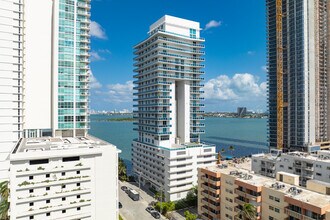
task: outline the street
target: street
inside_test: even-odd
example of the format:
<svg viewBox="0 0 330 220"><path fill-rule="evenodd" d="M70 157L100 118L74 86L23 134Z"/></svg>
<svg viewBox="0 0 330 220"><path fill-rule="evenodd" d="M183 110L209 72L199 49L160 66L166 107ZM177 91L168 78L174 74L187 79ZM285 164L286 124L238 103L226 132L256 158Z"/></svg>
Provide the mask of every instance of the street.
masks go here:
<svg viewBox="0 0 330 220"><path fill-rule="evenodd" d="M152 197L152 196L139 189L138 187L132 184L125 182L120 182L119 180L119 201L122 203L123 207L119 210L120 214L124 219L125 220L154 220L156 219L152 217L150 213L149 213L145 210L151 201L155 201ZM126 186L135 190L140 193L140 200L138 201L134 201L122 190L121 189L122 186ZM164 220L167 219L163 216L162 215L160 219Z"/></svg>

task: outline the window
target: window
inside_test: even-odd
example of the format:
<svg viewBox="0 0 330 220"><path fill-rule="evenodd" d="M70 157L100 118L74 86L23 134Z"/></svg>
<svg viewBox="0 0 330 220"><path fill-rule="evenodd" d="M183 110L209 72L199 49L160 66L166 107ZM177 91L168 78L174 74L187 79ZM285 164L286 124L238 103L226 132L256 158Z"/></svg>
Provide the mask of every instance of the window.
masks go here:
<svg viewBox="0 0 330 220"><path fill-rule="evenodd" d="M30 188L29 193L33 193L34 191L35 190L31 189Z"/></svg>
<svg viewBox="0 0 330 220"><path fill-rule="evenodd" d="M77 211L80 211L81 209L81 207L77 207Z"/></svg>
<svg viewBox="0 0 330 220"><path fill-rule="evenodd" d="M284 165L280 165L280 168L284 168Z"/></svg>
<svg viewBox="0 0 330 220"><path fill-rule="evenodd" d="M32 165L43 164L49 163L49 160L47 159L41 159L39 160L32 160L29 162L31 166Z"/></svg>
<svg viewBox="0 0 330 220"><path fill-rule="evenodd" d="M77 185L78 188L80 185L80 183L75 184Z"/></svg>
<svg viewBox="0 0 330 220"><path fill-rule="evenodd" d="M46 178L49 178L50 176L50 174L46 174Z"/></svg>
<svg viewBox="0 0 330 220"><path fill-rule="evenodd" d="M32 202L28 204L30 205L28 206L34 206L34 203Z"/></svg>
<svg viewBox="0 0 330 220"><path fill-rule="evenodd" d="M29 219L34 219L34 216L30 216Z"/></svg>
<svg viewBox="0 0 330 220"><path fill-rule="evenodd" d="M82 197L79 195L77 195L77 199L80 199Z"/></svg>
<svg viewBox="0 0 330 220"><path fill-rule="evenodd" d="M66 185L62 185L62 189L66 188Z"/></svg>
<svg viewBox="0 0 330 220"><path fill-rule="evenodd" d="M33 180L33 176L29 176L29 180Z"/></svg>
<svg viewBox="0 0 330 220"><path fill-rule="evenodd" d="M46 216L50 216L50 213L46 213Z"/></svg>
<svg viewBox="0 0 330 220"><path fill-rule="evenodd" d="M49 191L50 189L50 187L46 187L46 191Z"/></svg>
<svg viewBox="0 0 330 220"><path fill-rule="evenodd" d="M61 175L64 176L65 176L65 172L62 172Z"/></svg>
<svg viewBox="0 0 330 220"><path fill-rule="evenodd" d="M322 176L322 174L320 173L316 173L317 176Z"/></svg>
<svg viewBox="0 0 330 220"><path fill-rule="evenodd" d="M66 210L62 210L62 213L66 213Z"/></svg>
<svg viewBox="0 0 330 220"><path fill-rule="evenodd" d="M280 209L276 208L275 207L275 212L280 213Z"/></svg>
<svg viewBox="0 0 330 220"><path fill-rule="evenodd" d="M270 200L274 200L274 197L270 195L269 198Z"/></svg>
<svg viewBox="0 0 330 220"><path fill-rule="evenodd" d="M80 160L80 157L78 156L74 157L67 157L62 159L63 162L77 161Z"/></svg>
<svg viewBox="0 0 330 220"><path fill-rule="evenodd" d="M76 174L80 174L80 171L76 171Z"/></svg>
<svg viewBox="0 0 330 220"><path fill-rule="evenodd" d="M294 169L292 167L288 167L289 171L290 170Z"/></svg>
<svg viewBox="0 0 330 220"><path fill-rule="evenodd" d="M64 197L63 196L62 201L66 201L66 198Z"/></svg>
<svg viewBox="0 0 330 220"><path fill-rule="evenodd" d="M274 210L274 207L270 206L269 207L270 210Z"/></svg>
<svg viewBox="0 0 330 220"><path fill-rule="evenodd" d="M274 199L276 202L280 202L280 199L275 197L275 199Z"/></svg>
<svg viewBox="0 0 330 220"><path fill-rule="evenodd" d="M269 216L269 220L276 220L271 216Z"/></svg>

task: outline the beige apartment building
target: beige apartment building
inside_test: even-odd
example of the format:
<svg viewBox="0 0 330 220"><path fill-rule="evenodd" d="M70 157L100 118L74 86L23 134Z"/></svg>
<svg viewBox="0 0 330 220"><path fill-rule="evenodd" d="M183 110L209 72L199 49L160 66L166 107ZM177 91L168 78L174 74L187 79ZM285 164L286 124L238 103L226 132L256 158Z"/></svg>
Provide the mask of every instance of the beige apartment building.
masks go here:
<svg viewBox="0 0 330 220"><path fill-rule="evenodd" d="M243 219L239 214L245 204L249 203L255 206L257 212L256 219L269 220L281 220L285 219L292 220L330 220L330 187L328 183L314 180L309 180L306 188L299 187L299 175L290 174L285 172L278 172L275 179L255 174L251 170L251 161L238 164L222 164L215 166L204 168L199 168L198 173L198 186L199 190L198 205L198 212L202 219L207 220L230 220Z"/></svg>

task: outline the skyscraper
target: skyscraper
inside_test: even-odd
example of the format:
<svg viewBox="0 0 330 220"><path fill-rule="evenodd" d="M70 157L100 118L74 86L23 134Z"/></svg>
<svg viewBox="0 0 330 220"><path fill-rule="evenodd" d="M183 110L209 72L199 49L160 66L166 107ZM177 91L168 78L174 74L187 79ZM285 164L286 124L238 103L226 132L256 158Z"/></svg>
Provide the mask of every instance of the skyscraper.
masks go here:
<svg viewBox="0 0 330 220"><path fill-rule="evenodd" d="M330 121L329 112L330 108L329 99L330 95L328 62L329 62L328 50L329 44L329 31L328 12L330 4L328 0L318 0L314 1L304 0L266 0L267 14L268 69L269 103L268 101L269 113L269 144L271 148L278 148L287 151L293 150L310 151L314 147L329 148L330 128Z"/></svg>
<svg viewBox="0 0 330 220"><path fill-rule="evenodd" d="M138 121L134 130L138 131L138 139L133 141L133 151L132 156L134 173L140 178L141 182L164 192L167 200L177 200L183 198L191 187L197 183L197 167L214 163L215 159L215 146L200 144L200 134L204 132L203 116L202 91L203 59L204 38L200 38L200 26L197 22L166 15L150 26L147 38L135 46L135 79L136 101L134 116Z"/></svg>
<svg viewBox="0 0 330 220"><path fill-rule="evenodd" d="M89 31L90 17L90 0L38 0L28 1L16 0L10 1L0 0L0 49L0 79L0 160L4 161L19 138L24 137L60 136L66 137L85 136L88 128L89 61L90 39Z"/></svg>

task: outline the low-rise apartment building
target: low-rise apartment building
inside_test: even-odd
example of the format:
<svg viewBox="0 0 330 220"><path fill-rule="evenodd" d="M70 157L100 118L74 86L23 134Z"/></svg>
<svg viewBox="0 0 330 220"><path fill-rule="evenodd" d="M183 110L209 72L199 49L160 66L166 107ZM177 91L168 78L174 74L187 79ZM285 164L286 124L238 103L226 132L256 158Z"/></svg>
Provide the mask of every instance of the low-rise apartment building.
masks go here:
<svg viewBox="0 0 330 220"><path fill-rule="evenodd" d="M293 152L287 153L282 153L276 150L274 150L267 154L257 154L252 156L252 169L255 173L263 175L270 177L275 177L276 172L284 171L285 172L295 174L300 176L300 186L306 186L308 180L315 179L324 182L330 183L330 151L321 150L316 153Z"/></svg>
<svg viewBox="0 0 330 220"><path fill-rule="evenodd" d="M10 219L20 220L41 219L114 219L118 219L118 154L120 151L114 146L96 138L89 136L84 137L68 138L55 138L49 137L20 139L10 156L10 175L9 179L10 187Z"/></svg>
<svg viewBox="0 0 330 220"><path fill-rule="evenodd" d="M243 208L244 204L249 203L256 207L256 219L278 220L287 219L305 219L310 220L315 219L330 219L330 196L317 192L315 188L321 186L326 189L328 184L320 182L309 184L309 188L303 188L298 186L300 176L283 172L278 173L275 179L256 174L251 171L251 162L238 164L225 164L199 169L199 183L198 212L204 220L242 219L240 212Z"/></svg>

